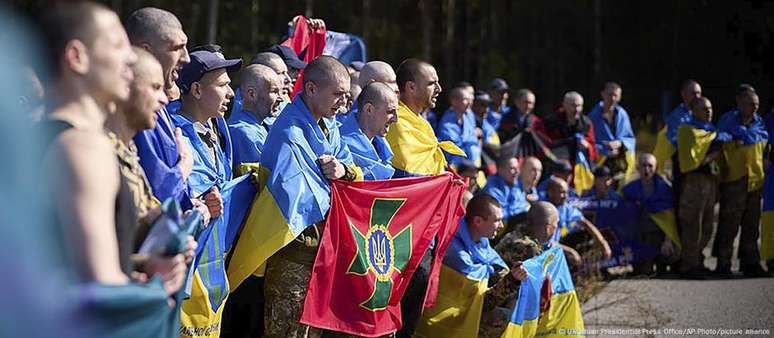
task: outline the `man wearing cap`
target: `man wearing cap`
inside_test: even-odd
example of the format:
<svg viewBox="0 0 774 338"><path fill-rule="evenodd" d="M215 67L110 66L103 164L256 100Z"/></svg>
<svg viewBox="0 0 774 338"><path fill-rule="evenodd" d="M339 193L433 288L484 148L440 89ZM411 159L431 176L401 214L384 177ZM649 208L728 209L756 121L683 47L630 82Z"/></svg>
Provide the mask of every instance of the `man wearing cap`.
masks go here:
<svg viewBox="0 0 774 338"><path fill-rule="evenodd" d="M438 129L438 141L450 141L465 151L465 156L449 154L445 154L447 160L450 164L455 166L465 159L472 161L477 166L481 166L481 144L476 131L475 117L472 111L468 110L473 98L472 93L463 87L454 87L449 95L450 101L450 107L444 114L439 122Z"/></svg>
<svg viewBox="0 0 774 338"><path fill-rule="evenodd" d="M394 153L393 164L396 170L396 177L401 177L427 175L435 175L445 171L447 163L443 151L456 155L465 155L464 151L449 141L438 142L435 134L429 122L422 118L421 113L430 108L434 108L438 97L442 89L434 67L428 63L417 59L407 59L398 67L397 76L397 82L400 92L400 99L398 111L398 122L387 132L387 139Z"/></svg>
<svg viewBox="0 0 774 338"><path fill-rule="evenodd" d="M271 68L258 64L248 66L240 72L240 90L243 94L243 102L240 110L232 112L228 119L228 123L234 149L233 163L235 168L242 163L254 163L260 161L260 154L271 126L265 120L269 118L276 118L279 113L279 106L283 102L282 85L278 76Z"/></svg>
<svg viewBox="0 0 774 338"><path fill-rule="evenodd" d="M140 163L147 176L154 194L161 201L171 197L177 200L185 210L190 209L195 205L209 208L210 215L216 218L219 213L220 200L215 192L203 202L193 197L188 181L193 165L193 156L189 147L185 144L181 131L175 129L169 110L173 106L167 105L156 113L156 124L153 129L141 131L134 138L140 158ZM178 98L179 90L175 82L178 78L178 70L190 61L186 48L187 38L178 19L171 12L151 7L146 7L137 10L131 14L126 23L127 33L132 44L148 51L155 56L161 65L164 76L164 88L170 101Z"/></svg>
<svg viewBox="0 0 774 338"><path fill-rule="evenodd" d="M284 62L287 66L289 75L292 81L292 85L295 86L295 82L297 79L300 71L304 69L307 65L307 63L299 59L298 55L289 47L282 45L275 45L268 49L268 51L276 54L281 57Z"/></svg>
<svg viewBox="0 0 774 338"><path fill-rule="evenodd" d="M495 128L499 128L500 123L503 116L509 113L512 109L508 106L509 92L510 88L506 81L501 78L494 78L490 85L489 91L492 101L490 110L487 118L489 121Z"/></svg>
<svg viewBox="0 0 774 338"><path fill-rule="evenodd" d="M379 180L390 179L394 173L394 169L391 164L392 152L389 145L384 137L392 124L397 121L397 115L398 99L396 94L389 85L379 82L374 82L365 86L358 100L358 110L347 115L340 126L342 142L348 146L355 164L363 170L365 180Z"/></svg>
<svg viewBox="0 0 774 338"><path fill-rule="evenodd" d="M221 54L207 51L198 51L191 54L191 62L183 67L178 83L182 94L182 105L178 113L172 115L175 125L183 131L184 138L194 151L194 169L189 179L189 183L195 196L203 194L214 187L221 186L232 178L232 146L230 134L223 116L227 110L228 104L233 97L233 91L229 85L230 81L227 71L236 72L241 66L241 59L226 60Z"/></svg>
<svg viewBox="0 0 774 338"><path fill-rule="evenodd" d="M483 169L487 175L493 175L496 171L496 164L499 154L500 141L495 127L491 122L489 118L489 107L491 103L491 98L489 94L483 91L475 91L473 102L471 109L473 111L476 121L477 133L482 145L482 165Z"/></svg>

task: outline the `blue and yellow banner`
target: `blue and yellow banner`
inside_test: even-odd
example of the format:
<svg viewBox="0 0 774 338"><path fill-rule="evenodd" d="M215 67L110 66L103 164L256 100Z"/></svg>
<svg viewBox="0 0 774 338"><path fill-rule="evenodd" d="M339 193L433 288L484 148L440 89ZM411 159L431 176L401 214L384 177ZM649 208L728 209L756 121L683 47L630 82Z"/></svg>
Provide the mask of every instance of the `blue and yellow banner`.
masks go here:
<svg viewBox="0 0 774 338"><path fill-rule="evenodd" d="M593 187L594 180L593 169L584 152L578 151L576 155L575 164L573 170L573 181L575 190L578 196L581 196L587 191Z"/></svg>
<svg viewBox="0 0 774 338"><path fill-rule="evenodd" d="M560 246L555 246L540 255L527 260L522 264L528 273L527 279L523 280L519 290L518 301L511 315L510 321L502 337L507 338L546 336L555 337L581 337L585 335L585 330L580 305L563 251Z"/></svg>
<svg viewBox="0 0 774 338"><path fill-rule="evenodd" d="M761 242L760 247L761 260L774 260L774 164L770 164L767 170L766 179L764 183L762 216L761 220L760 237Z"/></svg>
<svg viewBox="0 0 774 338"><path fill-rule="evenodd" d="M724 164L721 168L721 182L732 182L747 176L748 192L757 191L763 186L764 174L763 154L768 140L768 135L761 117L756 114L748 125L743 125L739 111L730 111L723 115L718 124L719 138L731 140L723 144L723 154Z"/></svg>
<svg viewBox="0 0 774 338"><path fill-rule="evenodd" d="M648 214L650 218L665 234L669 239L679 247L682 248L676 221L676 217L674 211L674 193L670 184L660 175L653 176L654 184L654 192L649 196L645 197L644 189L641 180L635 180L623 187L622 192L626 199L640 201L640 207L644 209Z"/></svg>
<svg viewBox="0 0 774 338"><path fill-rule="evenodd" d="M253 202L240 235L232 251L228 269L228 277L232 287L236 288L246 278L257 271L269 257L296 238L304 229L323 220L330 207L330 188L328 179L323 175L318 164L318 158L324 154L335 156L342 164L354 167L352 156L348 149L341 141L337 121L325 118L321 120L327 130L327 135L314 119L299 95L284 110L272 127L264 146L259 176L266 178L266 182L259 190L260 192ZM356 175L362 178L362 171Z"/></svg>
<svg viewBox="0 0 774 338"><path fill-rule="evenodd" d="M712 143L715 139L717 134L714 127L711 123L705 123L695 120L691 120L691 123L681 125L678 130L677 134L678 144L678 156L681 173L686 173L695 170L701 166L709 150Z"/></svg>

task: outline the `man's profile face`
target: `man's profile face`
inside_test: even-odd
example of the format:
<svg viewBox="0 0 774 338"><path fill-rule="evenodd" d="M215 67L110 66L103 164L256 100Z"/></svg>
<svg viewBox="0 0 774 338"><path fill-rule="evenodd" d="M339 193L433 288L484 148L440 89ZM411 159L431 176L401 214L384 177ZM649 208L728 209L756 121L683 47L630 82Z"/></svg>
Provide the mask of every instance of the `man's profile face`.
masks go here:
<svg viewBox="0 0 774 338"><path fill-rule="evenodd" d="M474 101L472 106L472 110L476 116L480 119L484 120L487 116L489 107L488 106L488 102L479 100L480 101Z"/></svg>
<svg viewBox="0 0 774 338"><path fill-rule="evenodd" d="M133 79L133 73L130 67L137 61L137 56L132 50L127 35L116 14L109 11L97 11L95 15L95 36L92 47L87 49L88 57L88 74L86 74L86 80L94 91L95 96L106 102L126 101L130 94L130 86Z"/></svg>
<svg viewBox="0 0 774 338"><path fill-rule="evenodd" d="M527 114L531 112L534 108L536 100L535 95L531 93L522 96L516 99L515 103L520 112Z"/></svg>
<svg viewBox="0 0 774 338"><path fill-rule="evenodd" d="M155 62L145 61L144 64L135 66L135 77L131 87L131 93L129 99L125 102L125 106L124 110L127 115L127 120L131 128L135 130L142 130L155 128L156 122L156 117L155 112L159 110L169 102L164 91L165 82L163 76L161 66Z"/></svg>
<svg viewBox="0 0 774 338"><path fill-rule="evenodd" d="M583 107L583 99L579 97L569 97L563 101L562 105L564 110L568 116L579 117L582 111Z"/></svg>
<svg viewBox="0 0 774 338"><path fill-rule="evenodd" d="M397 121L397 114L398 100L396 95L389 95L388 101L383 104L370 105L368 122L370 126L368 128L374 131L376 136L385 136L389 130L389 127Z"/></svg>
<svg viewBox="0 0 774 338"><path fill-rule="evenodd" d="M187 37L181 28L174 28L169 31L165 39L159 42L157 46L152 46L150 51L158 60L162 67L166 83L165 84L166 88L171 88L175 86L175 82L179 76L178 71L186 64L190 62L190 58L186 47L187 41Z"/></svg>
<svg viewBox="0 0 774 338"><path fill-rule="evenodd" d="M617 105L620 101L622 96L622 90L619 88L608 88L603 90L601 94L604 104L610 107Z"/></svg>
<svg viewBox="0 0 774 338"><path fill-rule="evenodd" d="M259 88L249 87L248 90L252 92L255 97L255 102L256 110L263 116L269 116L276 117L279 113L279 106L283 100L283 85L280 79L276 74L272 74L272 76L263 80L263 85L256 86Z"/></svg>
<svg viewBox="0 0 774 338"><path fill-rule="evenodd" d="M195 82L196 88L192 87L192 91L197 90L199 95L198 99L198 103L202 112L206 113L208 118L219 117L224 116L227 111L230 100L234 97L234 93L230 86L230 79L225 69L218 69L204 74L202 78L199 82Z"/></svg>
<svg viewBox="0 0 774 338"><path fill-rule="evenodd" d="M551 184L549 187L547 192L549 201L553 204L557 206L564 204L567 200L568 190L566 183L564 184Z"/></svg>
<svg viewBox="0 0 774 338"><path fill-rule="evenodd" d="M437 73L434 67L427 65L421 68L421 69L416 76L415 89L415 94L417 101L423 104L423 110L429 108L435 108L438 96L439 96L442 90Z"/></svg>
<svg viewBox="0 0 774 338"><path fill-rule="evenodd" d="M759 98L757 94L749 94L741 100L738 108L740 112L743 117L749 117L753 115L758 111L759 107Z"/></svg>
<svg viewBox="0 0 774 338"><path fill-rule="evenodd" d="M491 239L495 237L500 229L503 228L503 216L502 209L498 207L490 205L489 208L489 213L487 213L487 216L475 216L476 222L477 231L484 237Z"/></svg>
<svg viewBox="0 0 774 338"><path fill-rule="evenodd" d="M711 103L707 100L701 100L696 107L691 109L694 117L699 120L704 122L708 122L712 121L713 111Z"/></svg>
<svg viewBox="0 0 774 338"><path fill-rule="evenodd" d="M460 93L454 97L451 98L451 105L453 110L457 112L464 112L468 110L473 99L472 95L471 95L465 90Z"/></svg>

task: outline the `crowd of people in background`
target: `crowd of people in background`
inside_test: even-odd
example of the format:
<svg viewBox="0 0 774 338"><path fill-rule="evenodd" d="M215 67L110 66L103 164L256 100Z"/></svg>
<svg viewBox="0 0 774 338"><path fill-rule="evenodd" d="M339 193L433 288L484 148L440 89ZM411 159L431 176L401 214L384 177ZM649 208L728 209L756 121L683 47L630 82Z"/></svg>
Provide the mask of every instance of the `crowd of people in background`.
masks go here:
<svg viewBox="0 0 774 338"><path fill-rule="evenodd" d="M636 234L631 250L648 247L631 262L631 274L699 279L734 277L732 257L738 257L740 273L748 277L772 276L774 257L759 253L762 208L772 192L763 188L774 159L769 136L774 130L774 115L760 116L758 91L744 83L737 90L735 107L715 118L712 103L695 80L686 80L681 89L682 102L668 116L654 150L641 148L623 101L623 86L613 81L601 84L598 101L569 88L554 112L535 112L537 93L527 88L513 89L503 77L484 84L458 83L446 89L430 61L409 58L394 66L379 60L346 65L327 55L306 63L287 45L269 46L248 61L225 58L230 52L214 44L192 47L176 15L153 7L140 8L123 21L109 8L84 1L52 8L40 19L51 75L32 91L48 104L37 125L50 134L40 158L55 219L65 235L63 241L76 281L118 285L144 285L162 290L173 307L191 264L207 264L195 259L199 244L190 236L182 249L172 254L137 255L165 200L175 200L186 215L198 213L206 225L230 213L220 189L243 173L244 165L257 163L275 172L286 169L278 153L285 148L299 149L322 186L330 180L387 180L454 171L467 179L468 188L463 203L467 211L443 264L490 281L481 315L481 335L496 336L507 318L496 310L510 307L526 274L520 263L552 247L561 246L575 275L607 269L604 263L616 257L610 225L622 221L591 210L602 203L627 203L637 211L630 230ZM215 331L223 337L315 337L334 334L298 323L324 223L313 221L292 241L269 258L264 271L250 276L236 290L216 290L224 305ZM396 337L433 336L428 313L438 313L422 308L428 277L427 261L414 274L401 303L403 327ZM441 92L448 91L449 108L443 112L436 109ZM288 195L313 194L296 186L282 185ZM704 265L708 249L718 260L713 271ZM324 21L313 19L306 22L311 28L324 27ZM180 335L195 336L202 332L186 331L184 319ZM197 311L184 302L181 311Z"/></svg>

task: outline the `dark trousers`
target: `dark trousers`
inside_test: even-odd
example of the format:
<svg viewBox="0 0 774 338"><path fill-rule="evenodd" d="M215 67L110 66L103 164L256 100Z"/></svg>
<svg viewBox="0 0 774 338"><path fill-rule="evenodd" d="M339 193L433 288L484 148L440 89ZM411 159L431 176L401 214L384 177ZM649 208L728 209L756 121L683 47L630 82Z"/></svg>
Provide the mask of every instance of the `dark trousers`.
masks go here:
<svg viewBox="0 0 774 338"><path fill-rule="evenodd" d="M733 252L733 242L737 234L741 229L738 252L738 256L742 264L758 264L760 259L758 244L759 234L759 226L761 215L761 200L762 190L747 192L747 181L746 177L737 181L720 184L720 210L718 226L718 232L716 238L716 253L718 260L718 266L730 265Z"/></svg>
<svg viewBox="0 0 774 338"><path fill-rule="evenodd" d="M423 257L421 262L414 273L401 300L401 310L402 328L395 333L395 338L410 338L413 336L422 314L423 307L429 279L429 272L432 259L432 254L433 250L428 250Z"/></svg>
<svg viewBox="0 0 774 338"><path fill-rule="evenodd" d="M221 338L259 337L263 336L264 324L264 278L251 275L235 290L229 296L224 309L222 321Z"/></svg>

